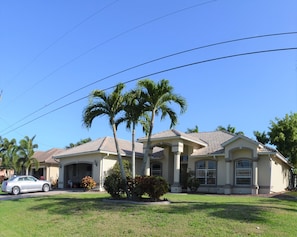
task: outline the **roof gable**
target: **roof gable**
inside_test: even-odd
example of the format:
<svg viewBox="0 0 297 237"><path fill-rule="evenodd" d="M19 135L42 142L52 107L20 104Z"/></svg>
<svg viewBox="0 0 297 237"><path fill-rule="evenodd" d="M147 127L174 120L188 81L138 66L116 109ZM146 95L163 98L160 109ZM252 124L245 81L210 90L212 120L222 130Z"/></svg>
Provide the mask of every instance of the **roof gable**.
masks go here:
<svg viewBox="0 0 297 237"><path fill-rule="evenodd" d="M258 146L259 144L260 143L247 137L243 135L239 135L241 134L237 135L236 135L232 138L223 143L222 144L223 147L227 147L226 146L239 140L243 140L248 143L253 144L251 145Z"/></svg>
<svg viewBox="0 0 297 237"><path fill-rule="evenodd" d="M54 148L51 149L47 151L38 151L34 152L34 153L33 157L36 158L39 163L57 163L57 162L54 158L53 160L53 156L57 155L64 151L64 149Z"/></svg>
<svg viewBox="0 0 297 237"><path fill-rule="evenodd" d="M178 138L204 147L208 145L207 143L202 140L198 137L194 136L191 134L186 133L178 131L174 129L170 129L172 130L167 130L159 133L153 134L151 137L151 141L158 141L169 140L173 140ZM147 137L144 137L137 140L140 142L145 142L147 141Z"/></svg>

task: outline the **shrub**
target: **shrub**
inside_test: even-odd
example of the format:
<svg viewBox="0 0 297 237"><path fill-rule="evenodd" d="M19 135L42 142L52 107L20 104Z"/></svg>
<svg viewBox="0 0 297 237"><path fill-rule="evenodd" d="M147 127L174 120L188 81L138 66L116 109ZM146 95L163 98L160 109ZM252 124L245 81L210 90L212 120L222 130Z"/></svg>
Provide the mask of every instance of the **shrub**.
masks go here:
<svg viewBox="0 0 297 237"><path fill-rule="evenodd" d="M130 191L130 196L131 196L133 200L137 200L141 199L141 196L144 195L145 191L143 187L142 186L143 181L144 177L145 176L136 176L135 179L129 178L127 180L127 186L129 193Z"/></svg>
<svg viewBox="0 0 297 237"><path fill-rule="evenodd" d="M84 189L89 190L94 189L92 188L96 187L96 183L93 178L89 176L86 176L82 179L81 184L81 185Z"/></svg>
<svg viewBox="0 0 297 237"><path fill-rule="evenodd" d="M155 200L155 201L160 199L160 197L167 193L169 189L169 187L168 183L163 177L159 176L145 176L140 184L143 190L143 192L148 194L151 199Z"/></svg>
<svg viewBox="0 0 297 237"><path fill-rule="evenodd" d="M126 176L127 177L131 177L132 175L129 161L127 160L122 160L124 169ZM117 161L111 170L110 169L110 174L115 174L119 176L120 177L121 177L121 173L119 164Z"/></svg>
<svg viewBox="0 0 297 237"><path fill-rule="evenodd" d="M194 177L190 177L188 180L188 181L187 185L191 192L196 192L200 185L199 179Z"/></svg>
<svg viewBox="0 0 297 237"><path fill-rule="evenodd" d="M104 189L110 194L112 198L118 199L123 195L124 191L123 181L119 175L114 173L106 177L105 181L104 182Z"/></svg>

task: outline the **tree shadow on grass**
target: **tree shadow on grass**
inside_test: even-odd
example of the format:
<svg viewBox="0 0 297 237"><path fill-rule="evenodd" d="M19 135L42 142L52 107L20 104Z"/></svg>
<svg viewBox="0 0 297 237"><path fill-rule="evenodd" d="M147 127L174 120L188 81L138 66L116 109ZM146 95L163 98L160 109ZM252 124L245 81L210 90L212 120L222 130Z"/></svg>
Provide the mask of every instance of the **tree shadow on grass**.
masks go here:
<svg viewBox="0 0 297 237"><path fill-rule="evenodd" d="M29 211L33 211L37 212L41 210L47 210L49 214L68 215L83 215L90 211L97 211L99 215L102 212L132 212L147 211L159 213L172 214L189 215L194 213L203 211L206 215L226 219L230 219L245 222L260 222L265 221L264 215L260 213L267 211L259 206L246 204L234 203L219 203L197 202L174 202L169 205L153 206L147 206L123 203L119 204L102 202L107 197L77 198L61 197L55 196L57 197L50 197L46 200L43 198L34 198L34 206L29 207Z"/></svg>
<svg viewBox="0 0 297 237"><path fill-rule="evenodd" d="M61 197L58 196L54 197L48 197L46 202L44 198L34 198L34 203L35 205L29 208L29 211L34 211L47 210L50 214L67 215L71 215L81 213L85 213L89 211L116 211L114 212L124 211L129 208L142 209L138 205L128 204L118 204L103 202L106 197L99 197L97 196L85 198L71 197Z"/></svg>
<svg viewBox="0 0 297 237"><path fill-rule="evenodd" d="M275 208L282 209L285 211L296 211L296 208L285 205L278 205L277 199L265 199L255 204L235 202L207 202L191 201L187 202L181 201L173 202L168 205L151 206L123 203L113 203L103 202L106 196L80 197L52 196L47 198L34 198L34 206L29 207L29 211L33 211L37 212L41 210L47 210L49 214L58 215L83 215L90 211L96 211L100 216L100 212L131 212L148 211L157 213L187 215L195 214L197 212L202 212L207 216L244 222L263 222L267 221L265 213L270 212Z"/></svg>
<svg viewBox="0 0 297 237"><path fill-rule="evenodd" d="M199 203L192 203L192 202L185 205L180 205L177 203L173 203L167 211L169 213L173 213L188 214L202 211L209 216L225 219L235 220L245 222L261 222L266 221L263 214L266 210L259 206L247 204L233 203L208 203L203 202Z"/></svg>

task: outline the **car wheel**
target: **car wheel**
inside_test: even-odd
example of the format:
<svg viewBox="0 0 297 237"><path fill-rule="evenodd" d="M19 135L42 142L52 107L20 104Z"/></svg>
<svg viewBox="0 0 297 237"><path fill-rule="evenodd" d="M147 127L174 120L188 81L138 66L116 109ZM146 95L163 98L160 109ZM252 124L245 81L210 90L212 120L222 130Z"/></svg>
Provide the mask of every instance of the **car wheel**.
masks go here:
<svg viewBox="0 0 297 237"><path fill-rule="evenodd" d="M49 185L48 184L44 184L42 189L44 192L48 192L50 189Z"/></svg>
<svg viewBox="0 0 297 237"><path fill-rule="evenodd" d="M20 193L20 188L16 186L12 188L12 194L17 195Z"/></svg>

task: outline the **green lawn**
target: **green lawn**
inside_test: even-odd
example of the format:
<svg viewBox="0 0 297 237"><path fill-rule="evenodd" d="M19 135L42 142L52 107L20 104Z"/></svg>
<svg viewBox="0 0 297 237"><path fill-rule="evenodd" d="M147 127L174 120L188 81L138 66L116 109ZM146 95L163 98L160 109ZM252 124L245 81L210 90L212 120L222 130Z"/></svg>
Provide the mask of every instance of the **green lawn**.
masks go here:
<svg viewBox="0 0 297 237"><path fill-rule="evenodd" d="M5 236L11 237L16 236L69 236L73 237L78 236L180 236L286 236L297 236L296 222L297 218L297 200L285 200L276 198L245 196L204 195L186 194L168 194L164 196L171 201L171 205L148 205L112 204L101 201L109 195L100 193L74 193L53 196L14 200L10 201L0 201L0 237Z"/></svg>

